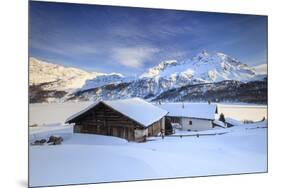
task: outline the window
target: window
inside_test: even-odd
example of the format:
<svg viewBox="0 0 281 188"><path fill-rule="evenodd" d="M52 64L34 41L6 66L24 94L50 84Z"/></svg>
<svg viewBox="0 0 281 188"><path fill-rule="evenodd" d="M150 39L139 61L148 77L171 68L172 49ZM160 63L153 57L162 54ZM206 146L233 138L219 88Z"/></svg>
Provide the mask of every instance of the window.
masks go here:
<svg viewBox="0 0 281 188"><path fill-rule="evenodd" d="M189 121L189 125L192 125L192 121Z"/></svg>

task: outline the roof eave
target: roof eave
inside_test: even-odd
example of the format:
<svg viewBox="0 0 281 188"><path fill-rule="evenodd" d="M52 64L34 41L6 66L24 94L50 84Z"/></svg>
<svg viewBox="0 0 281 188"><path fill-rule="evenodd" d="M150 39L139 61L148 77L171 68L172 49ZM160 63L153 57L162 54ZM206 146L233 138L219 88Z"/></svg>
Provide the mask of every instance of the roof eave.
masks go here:
<svg viewBox="0 0 281 188"><path fill-rule="evenodd" d="M200 119L205 120L215 120L215 118L203 118L195 117L181 116L170 115L169 117L173 117L186 118Z"/></svg>

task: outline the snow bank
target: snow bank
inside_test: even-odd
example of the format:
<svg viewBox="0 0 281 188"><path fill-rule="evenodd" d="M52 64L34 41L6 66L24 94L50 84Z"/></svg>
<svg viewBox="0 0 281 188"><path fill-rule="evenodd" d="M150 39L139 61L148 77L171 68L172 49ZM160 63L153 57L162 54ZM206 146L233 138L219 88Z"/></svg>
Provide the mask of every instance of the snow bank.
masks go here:
<svg viewBox="0 0 281 188"><path fill-rule="evenodd" d="M228 126L223 122L218 120L214 120L213 123L218 126L225 128Z"/></svg>
<svg viewBox="0 0 281 188"><path fill-rule="evenodd" d="M71 145L120 145L128 143L128 141L124 139L116 137L110 136L99 135L91 134L84 134L74 133L71 139L65 141L64 144Z"/></svg>
<svg viewBox="0 0 281 188"><path fill-rule="evenodd" d="M227 124L231 126L243 126L244 124L240 121L236 120L232 118L225 118L226 125Z"/></svg>
<svg viewBox="0 0 281 188"><path fill-rule="evenodd" d="M30 143L33 142L38 139L46 139L50 137L55 135L57 136L61 136L65 139L63 140L69 139L72 137L73 133L73 125L55 124L51 124L47 125L43 125L36 127L29 127L29 141Z"/></svg>

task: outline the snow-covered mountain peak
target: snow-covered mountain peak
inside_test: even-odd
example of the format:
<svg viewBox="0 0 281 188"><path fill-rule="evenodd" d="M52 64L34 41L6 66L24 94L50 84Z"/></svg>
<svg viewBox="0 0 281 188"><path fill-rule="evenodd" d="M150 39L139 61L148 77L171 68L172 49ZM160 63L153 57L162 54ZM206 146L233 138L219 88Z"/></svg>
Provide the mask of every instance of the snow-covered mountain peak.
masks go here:
<svg viewBox="0 0 281 188"><path fill-rule="evenodd" d="M226 54L219 52L208 52L204 50L205 51L203 51L199 53L191 59L191 61L193 65L197 64L197 66L199 65L212 64L216 66L223 66L224 63L236 66L238 65L242 65L242 63L235 59L231 57Z"/></svg>
<svg viewBox="0 0 281 188"><path fill-rule="evenodd" d="M118 73L112 72L114 73L110 73L101 75L102 76L114 76L123 78L126 76L122 75L124 74Z"/></svg>
<svg viewBox="0 0 281 188"><path fill-rule="evenodd" d="M203 50L203 51L199 53L192 58L193 60L198 61L203 60L209 57L210 56L209 52L208 52L205 50Z"/></svg>
<svg viewBox="0 0 281 188"><path fill-rule="evenodd" d="M113 84L117 84L122 82L126 82L126 78L121 74L117 73L109 73L111 74L106 74L98 76L92 79L86 80L85 84L83 86L80 90L87 90L89 89L101 87L105 85Z"/></svg>
<svg viewBox="0 0 281 188"><path fill-rule="evenodd" d="M174 66L178 64L177 60L165 60L167 61L163 61L157 65L151 68L146 72L141 75L140 78L151 78L159 75L159 73L168 67Z"/></svg>
<svg viewBox="0 0 281 188"><path fill-rule="evenodd" d="M225 80L231 80L246 81L252 79L256 76L255 70L247 65L223 53L217 53L202 51L193 57L185 60L181 62L174 61L170 63L161 62L161 63L151 68L139 78L154 78L158 80L160 78L173 80L177 80L177 78L184 79L189 82L215 82Z"/></svg>

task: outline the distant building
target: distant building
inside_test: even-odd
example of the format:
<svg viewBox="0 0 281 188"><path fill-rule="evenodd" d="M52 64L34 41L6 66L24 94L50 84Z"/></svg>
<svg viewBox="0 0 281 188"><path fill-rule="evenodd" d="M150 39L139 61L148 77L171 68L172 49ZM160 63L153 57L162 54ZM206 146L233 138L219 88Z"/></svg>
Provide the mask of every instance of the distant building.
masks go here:
<svg viewBox="0 0 281 188"><path fill-rule="evenodd" d="M164 103L160 105L157 105L168 112L169 113L165 116L170 119L172 123L179 125L182 130L198 131L207 130L213 128L214 125L213 122L215 119L215 114L218 112L216 104L202 103Z"/></svg>
<svg viewBox="0 0 281 188"><path fill-rule="evenodd" d="M158 107L139 98L133 98L129 99L107 101L103 101L97 102L91 105L85 109L75 114L67 119L65 123L75 123L74 128L74 133L81 133L96 134L114 136L126 139L130 141L144 141L146 137L156 135L165 129L165 116L168 112Z"/></svg>

